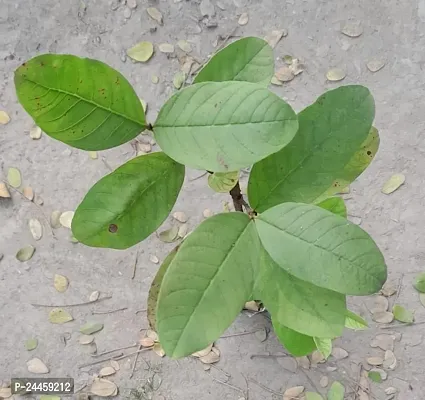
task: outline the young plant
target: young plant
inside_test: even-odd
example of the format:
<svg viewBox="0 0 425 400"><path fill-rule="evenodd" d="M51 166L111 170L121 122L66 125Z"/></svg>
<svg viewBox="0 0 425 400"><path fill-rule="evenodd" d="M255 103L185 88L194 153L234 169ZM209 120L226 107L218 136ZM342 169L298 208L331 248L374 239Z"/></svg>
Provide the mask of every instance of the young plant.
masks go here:
<svg viewBox="0 0 425 400"><path fill-rule="evenodd" d="M367 233L346 219L346 209L342 198L336 196L364 171L377 151L379 143L378 131L372 125L374 117L374 101L367 88L355 85L328 91L297 115L288 104L267 88L274 72L273 51L263 39L250 37L236 41L214 55L195 77L193 84L175 93L163 106L154 124L147 123L141 103L134 90L121 74L99 61L67 55L46 54L35 57L18 68L15 74L15 84L19 101L41 129L53 138L83 150L104 150L128 142L145 130L151 130L162 151L134 158L103 178L92 187L76 210L72 225L73 236L87 246L125 249L143 240L159 228L172 209L184 181L185 166L208 171L210 187L219 192L231 192L236 212L221 213L205 220L170 253L161 266L151 286L148 302L148 318L153 329L157 330L166 355L176 358L186 356L206 347L226 330L248 300L260 300L270 313L276 334L288 351L297 356L305 355L317 348L326 356L330 353L333 338L341 336L344 326L355 329L365 328L366 322L346 308L346 295L367 295L377 292L386 280L386 265L381 252ZM242 196L238 180L240 169L252 166L248 187L248 203Z"/></svg>

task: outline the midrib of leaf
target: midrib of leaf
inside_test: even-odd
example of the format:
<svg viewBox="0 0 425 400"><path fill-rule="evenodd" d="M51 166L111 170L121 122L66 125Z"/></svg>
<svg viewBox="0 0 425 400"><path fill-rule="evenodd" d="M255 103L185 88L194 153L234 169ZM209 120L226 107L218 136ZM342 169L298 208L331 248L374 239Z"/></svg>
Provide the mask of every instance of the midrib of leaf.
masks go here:
<svg viewBox="0 0 425 400"><path fill-rule="evenodd" d="M104 106L100 105L96 103L91 100L89 100L76 94L65 90L46 86L25 77L24 79L28 81L46 89L54 91L78 98L78 99L104 110L121 117L141 126L143 129L145 126L145 124L143 124L139 121L135 120L132 118L119 112L113 110Z"/></svg>
<svg viewBox="0 0 425 400"><path fill-rule="evenodd" d="M252 221L249 220L240 235L232 245L230 250L221 263L214 274L203 293L199 300L193 309L194 310L189 317L182 330L178 340L174 348L174 350L178 348L183 337L186 329L192 320L195 311L204 298L209 289L217 276L221 270L221 269L228 259L233 252L234 249L237 245L240 240L243 236ZM169 295L174 292L172 292L167 295Z"/></svg>
<svg viewBox="0 0 425 400"><path fill-rule="evenodd" d="M259 51L248 60L250 61L247 61L241 70L235 75L234 79L238 78L241 73L248 67L250 62L263 50L265 46L263 45Z"/></svg>
<svg viewBox="0 0 425 400"><path fill-rule="evenodd" d="M358 264L357 261L358 258L363 256L369 252L367 252L357 256L357 258L353 261L341 255L334 254L332 250L330 250L322 247L292 234L287 231L280 228L269 221L265 221L260 219L261 221L266 223L273 227L279 231L291 237L299 240L310 245L311 246L316 247L326 252L331 253L335 258L342 259L348 262L353 264L361 269L376 279L380 284L380 281L375 274L363 268L362 264ZM365 238L356 238L362 240L368 240ZM324 236L322 235L316 240L318 240Z"/></svg>

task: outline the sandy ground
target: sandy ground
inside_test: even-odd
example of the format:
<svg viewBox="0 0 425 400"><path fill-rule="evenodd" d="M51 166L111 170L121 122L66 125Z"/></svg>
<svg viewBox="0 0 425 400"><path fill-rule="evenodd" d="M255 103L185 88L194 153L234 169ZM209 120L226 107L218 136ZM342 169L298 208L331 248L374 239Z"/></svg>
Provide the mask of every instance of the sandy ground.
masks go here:
<svg viewBox="0 0 425 400"><path fill-rule="evenodd" d="M227 36L236 26L240 14L248 11L250 18L248 25L238 28L237 34L262 36L274 29L287 29L289 34L275 48L278 66L284 54L290 54L306 63L306 70L287 85L271 88L299 111L325 90L339 85L326 82L325 74L330 67L341 67L348 73L342 84L359 83L369 86L375 98L377 111L375 126L380 130L381 148L371 167L353 185L347 204L350 214L362 219L361 226L373 236L386 255L390 282L402 282L398 303L416 311L417 322L425 321L425 313L411 284L415 275L424 270L425 250L423 237L425 196L423 114L425 46L425 1L333 1L221 0L225 10L216 7L216 29L194 21L200 17L198 1L137 1L137 8L131 12L114 0L86 0L86 10L78 0L0 0L0 109L7 111L12 119L8 125L0 126L0 177L4 180L9 166L18 167L22 171L24 186L31 186L45 203L38 207L14 193L12 201L0 203L0 252L5 255L0 264L0 381L7 382L11 377L28 376L26 361L37 356L46 363L52 377L71 376L79 389L102 365L83 368L78 366L93 360L84 347L78 344L78 329L85 321L104 322L104 329L95 335L98 353L132 344L140 338L140 330L148 325L144 314L134 312L145 307L148 289L158 266L149 261L150 254L163 259L172 246L163 244L154 236L126 251L93 249L69 241L70 232L64 228L55 231L56 240L45 223L44 237L35 243L28 229L28 220L50 215L53 210L74 210L88 189L109 170L101 157L114 169L135 154L130 144L100 153L97 160L91 160L86 152L72 149L43 135L37 142L28 136L33 122L17 102L13 81L13 70L23 61L40 53L51 52L68 53L100 59L121 71L134 86L139 96L148 102L148 119L153 122L160 107L173 91L172 78L179 68L178 60L157 52L147 64L134 63L122 56L125 50L141 40L176 43L180 38L190 41L198 58L203 59L214 51L213 44L218 35ZM367 309L374 301L369 298L349 299L351 307L370 321L370 330L359 333L348 332L335 343L350 352L348 358L337 362L332 356L328 362L306 371L289 372L283 358L250 358L254 354L274 354L283 351L272 333L264 343L252 335L237 336L217 341L222 357L216 368L207 371L193 358L174 361L145 352L139 359L134 375L130 380L133 357L120 361L121 370L111 378L120 388L119 398L128 399L132 388L141 388L154 374L163 381L158 390L150 394L155 399L179 400L202 399L240 399L242 393L215 380L220 380L246 390L244 375L277 392L296 384L326 393L318 384L322 375L343 382L349 393L357 377L358 363L373 355L383 355L383 351L368 346L372 337L383 332L371 319ZM398 366L382 384L372 384L373 399L388 399L383 390L392 385L399 390L396 398L403 400L421 400L425 399L423 325L393 329L403 335L395 348ZM206 207L220 212L224 197L211 193L204 179L190 181L200 173L188 170L186 182L174 209L188 213L191 229L198 224ZM48 320L48 309L32 307L31 303L66 304L86 301L94 289L113 298L91 305L69 308L75 321L62 325L52 325ZM270 325L264 315L241 315L226 333L239 333ZM405 173L407 182L389 197L381 193L382 184L394 173ZM349 20L360 20L364 33L355 39L344 36L339 30ZM21 263L15 259L17 249L31 243L37 250L30 262ZM249 399L282 398L259 387L250 381ZM53 286L54 273L68 276L71 285L65 293L58 293ZM146 9L149 5L158 7L164 15L164 26L159 26L147 16ZM365 63L375 57L386 60L385 68L374 74L367 70ZM25 349L24 342L31 337L39 339L38 347L30 353ZM128 309L111 314L92 315L92 311L114 310L124 307ZM140 253L135 280L131 279L136 252ZM150 81L154 73L161 78L156 86ZM173 224L170 218L163 226Z"/></svg>

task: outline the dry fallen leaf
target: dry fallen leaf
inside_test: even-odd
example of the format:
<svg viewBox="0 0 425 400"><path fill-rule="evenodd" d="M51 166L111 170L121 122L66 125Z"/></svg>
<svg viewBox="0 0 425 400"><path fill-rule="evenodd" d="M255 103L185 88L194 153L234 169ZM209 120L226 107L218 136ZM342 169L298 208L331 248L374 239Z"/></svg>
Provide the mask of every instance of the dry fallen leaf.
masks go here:
<svg viewBox="0 0 425 400"><path fill-rule="evenodd" d="M294 75L296 76L300 74L304 71L305 66L301 63L299 61L297 58L294 58L289 66L289 68L293 74Z"/></svg>
<svg viewBox="0 0 425 400"><path fill-rule="evenodd" d="M326 376L322 376L319 382L319 383L322 388L326 388L328 386L329 382L329 378Z"/></svg>
<svg viewBox="0 0 425 400"><path fill-rule="evenodd" d="M249 301L245 303L244 308L244 309L252 311L259 311L260 308L258 303L255 301Z"/></svg>
<svg viewBox="0 0 425 400"><path fill-rule="evenodd" d="M198 358L208 355L211 351L213 346L213 344L210 344L210 345L206 347L206 348L196 352L191 355Z"/></svg>
<svg viewBox="0 0 425 400"><path fill-rule="evenodd" d="M174 75L173 80L173 84L176 89L180 89L183 85L186 79L186 75L184 72L180 71L179 71Z"/></svg>
<svg viewBox="0 0 425 400"><path fill-rule="evenodd" d="M93 394L100 397L106 397L113 396L115 392L116 393L118 389L115 383L112 382L108 380L100 378L95 378L91 386L90 387L89 391Z"/></svg>
<svg viewBox="0 0 425 400"><path fill-rule="evenodd" d="M99 298L100 294L100 292L96 290L91 293L89 297L89 301L95 301Z"/></svg>
<svg viewBox="0 0 425 400"><path fill-rule="evenodd" d="M94 341L95 337L91 335L82 334L81 336L80 334L79 340L78 338L80 344L85 345L91 344Z"/></svg>
<svg viewBox="0 0 425 400"><path fill-rule="evenodd" d="M28 223L30 231L34 239L37 241L41 239L43 235L43 229L41 224L39 220L34 218L31 218Z"/></svg>
<svg viewBox="0 0 425 400"><path fill-rule="evenodd" d="M208 354L202 357L199 357L200 361L205 364L212 364L218 362L220 359L220 352L217 348L213 347L212 346L211 352Z"/></svg>
<svg viewBox="0 0 425 400"><path fill-rule="evenodd" d="M30 134L29 134L31 139L36 140L40 139L42 134L42 132L41 128L37 126L33 126L30 130Z"/></svg>
<svg viewBox="0 0 425 400"><path fill-rule="evenodd" d="M370 357L366 360L368 364L374 366L378 366L383 364L384 360L382 357L376 356L374 357Z"/></svg>
<svg viewBox="0 0 425 400"><path fill-rule="evenodd" d="M120 369L120 366L118 362L114 360L111 360L110 363L113 368L117 371L121 370Z"/></svg>
<svg viewBox="0 0 425 400"><path fill-rule="evenodd" d="M165 356L165 352L162 347L160 343L155 343L152 350L158 355L158 356L163 357Z"/></svg>
<svg viewBox="0 0 425 400"><path fill-rule="evenodd" d="M0 111L0 123L1 125L5 125L9 123L10 122L10 118L9 116L5 111L1 110Z"/></svg>
<svg viewBox="0 0 425 400"><path fill-rule="evenodd" d="M96 151L89 151L89 155L90 159L94 159L92 160L98 159L98 155Z"/></svg>
<svg viewBox="0 0 425 400"><path fill-rule="evenodd" d="M311 362L312 364L316 364L321 363L325 361L325 359L323 355L320 351L316 350L312 352L311 357Z"/></svg>
<svg viewBox="0 0 425 400"><path fill-rule="evenodd" d="M276 77L277 76L273 76L271 79L271 83L272 85L281 86L283 85L283 82L279 81Z"/></svg>
<svg viewBox="0 0 425 400"><path fill-rule="evenodd" d="M296 359L298 366L306 370L309 370L310 368L310 361L308 357L307 356L303 356L301 357L297 357Z"/></svg>
<svg viewBox="0 0 425 400"><path fill-rule="evenodd" d="M159 77L156 75L152 75L151 78L151 82L154 84L158 84L159 80Z"/></svg>
<svg viewBox="0 0 425 400"><path fill-rule="evenodd" d="M383 296L379 296L379 295L374 297L374 306L371 310L372 314L374 313L387 311L389 306L389 302L387 298Z"/></svg>
<svg viewBox="0 0 425 400"><path fill-rule="evenodd" d="M287 388L283 394L283 400L288 400L292 399L297 398L303 393L305 389L304 386L294 386L296 387Z"/></svg>
<svg viewBox="0 0 425 400"><path fill-rule="evenodd" d="M288 82L295 78L293 77L295 76L292 71L289 67L285 65L280 68L275 72L275 76L278 80L284 82Z"/></svg>
<svg viewBox="0 0 425 400"><path fill-rule="evenodd" d="M347 23L342 29L341 32L345 35L349 37L355 38L360 36L363 32L363 29L359 22L349 22L351 23Z"/></svg>
<svg viewBox="0 0 425 400"><path fill-rule="evenodd" d="M273 49L281 39L282 37L286 37L287 35L287 31L285 30L273 30L264 37L264 39Z"/></svg>
<svg viewBox="0 0 425 400"><path fill-rule="evenodd" d="M400 173L392 176L384 185L381 191L382 193L386 194L390 194L397 190L400 186L404 184L405 180L405 175Z"/></svg>
<svg viewBox="0 0 425 400"><path fill-rule="evenodd" d="M268 333L266 328L263 328L256 331L255 332L255 337L261 342L263 342L267 340Z"/></svg>
<svg viewBox="0 0 425 400"><path fill-rule="evenodd" d="M35 196L35 200L34 201L37 205L42 206L44 204L44 200L39 196Z"/></svg>
<svg viewBox="0 0 425 400"><path fill-rule="evenodd" d="M50 217L50 224L52 228L56 229L60 227L61 225L60 221L60 217L62 214L62 212L60 211L56 210L54 211L53 211Z"/></svg>
<svg viewBox="0 0 425 400"><path fill-rule="evenodd" d="M392 387L389 387L385 389L385 394L390 395L396 394L398 390L396 388Z"/></svg>
<svg viewBox="0 0 425 400"><path fill-rule="evenodd" d="M238 24L242 26L246 25L247 24L249 20L249 16L248 13L244 12L245 13L242 13L238 21Z"/></svg>
<svg viewBox="0 0 425 400"><path fill-rule="evenodd" d="M212 217L214 214L211 210L207 208L207 210L206 208L203 212L203 217L206 218Z"/></svg>
<svg viewBox="0 0 425 400"><path fill-rule="evenodd" d="M11 388L9 387L0 387L0 399L7 399L11 397L12 395Z"/></svg>
<svg viewBox="0 0 425 400"><path fill-rule="evenodd" d="M192 50L192 45L188 42L185 40L179 40L177 43L177 45L180 49L186 53L190 53Z"/></svg>
<svg viewBox="0 0 425 400"><path fill-rule="evenodd" d="M31 351L37 348L38 344L38 340L35 338L30 338L25 341L25 346L28 351Z"/></svg>
<svg viewBox="0 0 425 400"><path fill-rule="evenodd" d="M67 290L69 283L68 278L65 276L59 274L55 274L54 277L54 286L57 291L61 293L65 292Z"/></svg>
<svg viewBox="0 0 425 400"><path fill-rule="evenodd" d="M187 222L188 218L184 212L174 212L173 214L173 218L180 222L184 223Z"/></svg>
<svg viewBox="0 0 425 400"><path fill-rule="evenodd" d="M23 194L28 200L32 201L34 198L34 190L30 187L27 187L23 188Z"/></svg>
<svg viewBox="0 0 425 400"><path fill-rule="evenodd" d="M35 248L31 245L29 245L22 248L17 252L16 257L19 261L24 262L29 261L27 260L31 259L35 251Z"/></svg>
<svg viewBox="0 0 425 400"><path fill-rule="evenodd" d="M159 340L158 334L154 331L150 329L149 328L146 332L146 337L150 338L155 341L153 342L158 342Z"/></svg>
<svg viewBox="0 0 425 400"><path fill-rule="evenodd" d="M173 53L175 49L173 44L166 43L162 43L158 45L158 49L163 53Z"/></svg>
<svg viewBox="0 0 425 400"><path fill-rule="evenodd" d="M0 182L0 197L5 198L10 198L11 196L6 184L4 182Z"/></svg>
<svg viewBox="0 0 425 400"><path fill-rule="evenodd" d="M87 323L80 327L79 331L84 334L89 335L90 335L99 331L103 329L104 325L103 323L93 322L87 322Z"/></svg>
<svg viewBox="0 0 425 400"><path fill-rule="evenodd" d="M393 295L397 292L397 289L394 284L388 281L383 285L383 286L380 292L380 293L386 297L389 297Z"/></svg>
<svg viewBox="0 0 425 400"><path fill-rule="evenodd" d="M394 348L394 343L395 339L392 335L384 334L379 334L373 339L372 340L370 344L371 347L375 348L379 347L381 349L385 351L388 350L393 350Z"/></svg>
<svg viewBox="0 0 425 400"><path fill-rule="evenodd" d="M116 370L111 366L105 366L107 367L103 367L99 372L99 377L109 376L115 374L116 372Z"/></svg>
<svg viewBox="0 0 425 400"><path fill-rule="evenodd" d="M63 227L71 229L72 220L74 216L74 211L65 211L60 215L59 220L60 223Z"/></svg>
<svg viewBox="0 0 425 400"><path fill-rule="evenodd" d="M157 264L159 263L159 261L158 257L154 255L150 255L150 258L149 258L152 263Z"/></svg>
<svg viewBox="0 0 425 400"><path fill-rule="evenodd" d="M382 69L385 65L385 61L383 60L378 59L374 59L366 63L368 69L372 72L376 72Z"/></svg>
<svg viewBox="0 0 425 400"><path fill-rule="evenodd" d="M143 41L134 46L127 50L127 55L131 58L136 61L142 62L146 62L152 57L154 50L153 46L151 42Z"/></svg>
<svg viewBox="0 0 425 400"><path fill-rule="evenodd" d="M328 80L333 82L336 81L340 81L344 79L346 75L344 71L340 68L332 68L327 72L326 77Z"/></svg>
<svg viewBox="0 0 425 400"><path fill-rule="evenodd" d="M183 238L187 235L189 226L185 223L180 226L178 230L178 237Z"/></svg>
<svg viewBox="0 0 425 400"><path fill-rule="evenodd" d="M163 24L163 18L162 14L157 8L153 7L149 7L146 11L150 17L161 25Z"/></svg>
<svg viewBox="0 0 425 400"><path fill-rule="evenodd" d="M137 155L137 156L146 154L151 152L152 150L152 145L151 147L150 143L142 143L138 142L137 145L137 150L138 148Z"/></svg>
<svg viewBox="0 0 425 400"><path fill-rule="evenodd" d="M49 369L48 368L44 363L43 361L38 358L33 358L27 362L27 368L29 372L36 374L44 374L49 373Z"/></svg>
<svg viewBox="0 0 425 400"><path fill-rule="evenodd" d="M155 343L153 339L148 337L142 337L139 342L141 346L146 347L152 347L154 344Z"/></svg>
<svg viewBox="0 0 425 400"><path fill-rule="evenodd" d="M345 349L337 347L334 347L331 352L332 356L338 360L341 360L347 358L349 354L348 353Z"/></svg>
<svg viewBox="0 0 425 400"><path fill-rule="evenodd" d="M372 318L375 322L387 324L387 323L391 323L394 319L394 317L393 313L385 311L381 311L372 314Z"/></svg>
<svg viewBox="0 0 425 400"><path fill-rule="evenodd" d="M11 167L8 169L7 180L11 187L18 188L21 186L22 180L20 170L14 167Z"/></svg>
<svg viewBox="0 0 425 400"><path fill-rule="evenodd" d="M49 321L54 324L63 324L67 322L69 322L73 320L73 318L70 313L61 308L53 308L49 313Z"/></svg>
<svg viewBox="0 0 425 400"><path fill-rule="evenodd" d="M386 369L393 370L396 368L397 364L397 360L392 350L386 350L385 352L383 366Z"/></svg>

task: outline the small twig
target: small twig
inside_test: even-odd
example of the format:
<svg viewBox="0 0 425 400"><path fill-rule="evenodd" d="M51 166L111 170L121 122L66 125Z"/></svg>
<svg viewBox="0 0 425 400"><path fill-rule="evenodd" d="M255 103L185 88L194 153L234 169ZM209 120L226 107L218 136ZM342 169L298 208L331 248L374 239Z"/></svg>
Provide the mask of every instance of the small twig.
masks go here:
<svg viewBox="0 0 425 400"><path fill-rule="evenodd" d="M113 352L127 349L138 346L137 345L137 343L134 343L134 344L127 346L119 348L114 349L97 354L93 354L90 356L97 358L95 357L100 357L105 355L108 354L113 353Z"/></svg>
<svg viewBox="0 0 425 400"><path fill-rule="evenodd" d="M146 312L148 310L146 309L139 309L141 310L136 310L135 313L136 314L143 312Z"/></svg>
<svg viewBox="0 0 425 400"><path fill-rule="evenodd" d="M304 375L312 386L316 391L317 393L321 393L321 392L318 388L314 382L303 368L302 367L298 369L304 374Z"/></svg>
<svg viewBox="0 0 425 400"><path fill-rule="evenodd" d="M6 181L2 180L2 181L6 186L7 184L8 189L12 190L13 192L17 193L25 200L32 204L38 209L50 230L53 238L56 239L57 239L52 227L51 228L50 222L46 215L44 213L41 207L37 204L31 200L28 199L23 193L11 186Z"/></svg>
<svg viewBox="0 0 425 400"><path fill-rule="evenodd" d="M400 295L402 289L402 285L404 277L404 273L402 273L399 281L399 285L398 286L396 295L393 301L392 305L393 307L396 303Z"/></svg>
<svg viewBox="0 0 425 400"><path fill-rule="evenodd" d="M220 372L225 375L228 379L231 378L231 375L225 371L213 364L210 364L210 366Z"/></svg>
<svg viewBox="0 0 425 400"><path fill-rule="evenodd" d="M283 394L283 393L278 392L271 389L263 385L257 381L252 378L248 378L248 380L270 393L280 396L284 395Z"/></svg>
<svg viewBox="0 0 425 400"><path fill-rule="evenodd" d="M111 171L113 171L112 167L110 166L106 160L106 158L102 156L101 159L104 164L107 168L108 169Z"/></svg>
<svg viewBox="0 0 425 400"><path fill-rule="evenodd" d="M250 359L259 358L275 358L288 357L289 355L285 353L283 354L272 355L254 354L250 355Z"/></svg>
<svg viewBox="0 0 425 400"><path fill-rule="evenodd" d="M137 250L135 260L133 268L133 271L131 279L133 280L135 278L137 265L138 261L139 253Z"/></svg>
<svg viewBox="0 0 425 400"><path fill-rule="evenodd" d="M93 362L79 365L78 368L81 369L90 366L98 364L105 362L107 362L111 360L115 360L122 359L118 357L120 357L124 354L122 353L119 354L111 358L107 358L102 360L98 360Z"/></svg>
<svg viewBox="0 0 425 400"><path fill-rule="evenodd" d="M425 324L425 321L419 321L421 322L403 323L392 325L388 325L380 326L380 329L391 329L396 328L407 327L412 326Z"/></svg>
<svg viewBox="0 0 425 400"><path fill-rule="evenodd" d="M127 307L122 308L113 310L99 311L92 311L92 315L95 315L108 314L117 312L127 310Z"/></svg>
<svg viewBox="0 0 425 400"><path fill-rule="evenodd" d="M213 54L214 54L221 50L227 43L230 38L233 37L236 32L238 28L238 26L236 26L225 38L219 46L218 46Z"/></svg>
<svg viewBox="0 0 425 400"><path fill-rule="evenodd" d="M117 358L115 358L113 359L117 361L126 358L144 351L152 350L153 346L145 348L144 348L135 352L134 352L127 354L121 356Z"/></svg>
<svg viewBox="0 0 425 400"><path fill-rule="evenodd" d="M46 307L50 308L63 307L72 307L88 305L97 302L108 299L112 298L112 296L105 296L95 300L91 300L87 302L71 304L59 305L49 305L45 304L31 303L32 306L37 307Z"/></svg>
<svg viewBox="0 0 425 400"><path fill-rule="evenodd" d="M259 331L263 330L264 329L262 328L251 331L245 332L230 334L221 336L220 339L234 337L247 335L252 334L254 334Z"/></svg>
<svg viewBox="0 0 425 400"><path fill-rule="evenodd" d="M205 172L198 176L194 178L189 179L189 181L194 181L203 177L209 173L206 171Z"/></svg>
<svg viewBox="0 0 425 400"><path fill-rule="evenodd" d="M213 381L231 388L245 395L245 391L235 386L228 383L215 378L213 378Z"/></svg>
<svg viewBox="0 0 425 400"><path fill-rule="evenodd" d="M138 358L139 354L139 351L138 353L137 351L136 356L134 360L131 372L129 378L130 379L132 378L134 373ZM140 345L138 350L140 351L142 349L142 345Z"/></svg>
<svg viewBox="0 0 425 400"><path fill-rule="evenodd" d="M86 382L83 386L78 389L74 391L74 394L76 394L81 391L85 388L87 387L87 383Z"/></svg>

